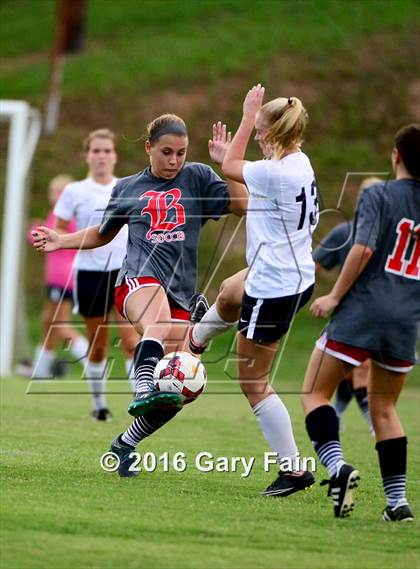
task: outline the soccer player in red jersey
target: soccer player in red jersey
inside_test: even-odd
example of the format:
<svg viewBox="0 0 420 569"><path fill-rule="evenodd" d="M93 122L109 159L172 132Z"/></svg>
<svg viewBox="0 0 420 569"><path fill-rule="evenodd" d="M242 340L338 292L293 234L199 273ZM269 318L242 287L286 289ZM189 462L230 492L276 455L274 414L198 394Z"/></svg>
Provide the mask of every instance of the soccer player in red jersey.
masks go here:
<svg viewBox="0 0 420 569"><path fill-rule="evenodd" d="M154 369L166 351L174 351L167 346L173 340L178 341L178 350L182 349L189 325L191 301L195 294L198 244L202 226L208 219L217 219L225 213L233 212L243 216L246 212L248 197L244 186L235 182L225 182L208 165L186 161L188 146L188 136L185 122L178 116L167 114L157 118L148 125L145 149L151 165L136 174L118 181L114 188L100 224L71 235L59 235L44 227L37 228L34 245L38 250L47 252L60 248L96 248L110 242L124 225L128 225L127 253L116 283L115 298L118 309L142 337L135 351L136 396L129 406L129 413L136 417L132 425L113 441L111 449L120 456L120 476L136 475L128 469L134 460L129 456L137 444L175 416L186 400L181 394L156 391L153 380ZM209 145L210 157L220 165L224 156L224 142L227 138L225 125L218 124Z"/></svg>

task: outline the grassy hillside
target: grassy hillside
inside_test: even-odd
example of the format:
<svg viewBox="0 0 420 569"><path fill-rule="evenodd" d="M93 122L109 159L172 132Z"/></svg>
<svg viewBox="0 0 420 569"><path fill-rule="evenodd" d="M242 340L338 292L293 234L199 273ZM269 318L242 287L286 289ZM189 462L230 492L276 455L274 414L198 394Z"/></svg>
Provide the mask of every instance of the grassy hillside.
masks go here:
<svg viewBox="0 0 420 569"><path fill-rule="evenodd" d="M146 122L162 112L174 111L184 117L189 125L191 144L190 159L207 161L207 140L212 122L222 118L234 129L240 115L242 98L247 88L259 80L267 86L267 99L283 94L300 96L309 110L311 120L305 147L315 166L324 206L335 206L346 172L383 172L389 170L389 151L393 133L401 125L418 118L419 86L415 73L419 4L410 0L356 0L352 2L309 0L290 2L283 0L198 0L187 2L176 0L88 0L86 44L82 52L67 58L64 72L61 123L54 136L40 141L34 164L28 208L30 216L42 216L46 213L45 188L50 178L63 170L82 177L85 172L79 143L89 129L108 125L120 134L118 175L126 175L146 165L141 138ZM42 109L45 103L48 84L49 60L56 4L54 0L4 0L1 5L1 72L2 98L23 98ZM32 306L39 307L42 259L29 252L27 258ZM361 176L353 175L342 207L350 214L354 203L354 193ZM237 244L223 273L230 272L244 261L237 254L242 247L242 240ZM207 237L202 243L206 259L213 254ZM2 127L1 150L5 149L5 131ZM211 240L220 229L208 228ZM252 147L249 157L258 157L257 149ZM326 226L338 221L331 218ZM214 279L220 281L223 272Z"/></svg>

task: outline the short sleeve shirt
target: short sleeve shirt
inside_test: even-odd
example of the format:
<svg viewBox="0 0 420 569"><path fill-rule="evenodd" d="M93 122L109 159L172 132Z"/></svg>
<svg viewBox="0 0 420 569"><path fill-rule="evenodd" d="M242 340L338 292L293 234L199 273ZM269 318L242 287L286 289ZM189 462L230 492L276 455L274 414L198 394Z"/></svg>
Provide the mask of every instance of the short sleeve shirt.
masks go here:
<svg viewBox="0 0 420 569"><path fill-rule="evenodd" d="M382 352L400 359L414 362L418 325L420 321L420 182L412 179L401 179L368 187L360 194L354 220L354 236L353 243L367 246L374 252L367 266L354 283L335 311L327 329L328 337L355 346Z"/></svg>
<svg viewBox="0 0 420 569"><path fill-rule="evenodd" d="M318 204L315 177L309 158L302 152L295 152L279 160L273 159L244 163L243 176L250 195L246 220L247 238L246 254L249 270L245 286L246 293L253 298L277 298L301 293L314 283L314 262L312 258L312 232L317 222Z"/></svg>
<svg viewBox="0 0 420 569"><path fill-rule="evenodd" d="M127 254L115 286L119 285L127 278L146 276L153 277L160 281L168 293L181 307L188 309L196 287L198 245L201 227L209 219L216 219L228 212L229 198L227 184L207 165L187 162L177 176L170 180L155 177L149 167L135 175L120 180L114 189L111 198L103 216L100 231L103 235L115 228L128 224L128 237Z"/></svg>
<svg viewBox="0 0 420 569"><path fill-rule="evenodd" d="M54 208L54 215L66 221L75 220L78 231L91 226L98 225L101 221L104 210L110 198L112 190L117 182L116 177L107 185L98 184L91 177L68 184L60 196ZM111 242L101 247L95 249L78 251L74 264L74 269L89 271L111 271L120 269L126 253L127 239L127 229L123 228Z"/></svg>

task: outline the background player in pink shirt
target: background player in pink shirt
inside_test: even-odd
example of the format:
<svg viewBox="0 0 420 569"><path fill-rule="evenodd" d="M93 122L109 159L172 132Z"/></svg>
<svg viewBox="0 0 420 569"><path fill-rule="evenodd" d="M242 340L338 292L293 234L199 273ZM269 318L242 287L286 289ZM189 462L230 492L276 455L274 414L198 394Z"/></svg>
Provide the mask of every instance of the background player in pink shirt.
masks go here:
<svg viewBox="0 0 420 569"><path fill-rule="evenodd" d="M59 342L70 342L70 349L74 357L79 360L86 356L88 349L88 343L85 337L78 333L71 324L71 316L73 288L72 266L77 251L71 250L58 250L45 257L45 281L47 292L47 300L42 313L42 337L39 345L37 346L32 377L37 378L44 378L52 376L52 367L55 356L54 350L59 346ZM56 218L52 211L65 186L73 180L69 175L59 175L51 180L48 190L48 199L51 209L44 225L50 228L54 227ZM71 221L71 231L76 231L75 221Z"/></svg>

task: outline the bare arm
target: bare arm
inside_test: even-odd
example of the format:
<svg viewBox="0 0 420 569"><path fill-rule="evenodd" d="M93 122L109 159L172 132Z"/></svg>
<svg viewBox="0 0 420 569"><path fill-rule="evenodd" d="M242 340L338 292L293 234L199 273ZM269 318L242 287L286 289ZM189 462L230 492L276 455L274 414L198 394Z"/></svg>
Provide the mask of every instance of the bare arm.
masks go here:
<svg viewBox="0 0 420 569"><path fill-rule="evenodd" d="M62 234L67 232L70 222L59 217L56 217L55 222L53 229L58 233Z"/></svg>
<svg viewBox="0 0 420 569"><path fill-rule="evenodd" d="M248 143L254 128L256 116L261 107L264 95L264 89L260 84L252 88L247 94L244 101L243 110L243 116L238 129L231 143L228 148L223 161L222 170L227 177L237 182L244 183L243 170L245 162L244 158Z"/></svg>
<svg viewBox="0 0 420 569"><path fill-rule="evenodd" d="M226 153L222 166L222 171L228 178L233 180L237 183L244 183L243 168L246 161L244 160L245 152L254 127L254 121L249 118L243 118L235 135Z"/></svg>
<svg viewBox="0 0 420 569"><path fill-rule="evenodd" d="M246 215L248 206L248 192L246 187L243 183L239 183L233 180L228 178L226 181L227 183L230 197L230 201L228 207L229 211L236 215L241 216Z"/></svg>
<svg viewBox="0 0 420 569"><path fill-rule="evenodd" d="M320 297L313 302L310 308L313 315L319 318L326 317L329 312L338 306L344 296L348 291L365 268L373 255L374 251L365 245L355 244L352 247L346 259L341 272L332 290L328 295Z"/></svg>
<svg viewBox="0 0 420 569"><path fill-rule="evenodd" d="M32 233L33 239L33 245L39 252L51 252L60 249L93 249L107 244L118 234L119 228L114 229L103 235L99 233L99 224L74 233L60 233L44 226L37 227Z"/></svg>

